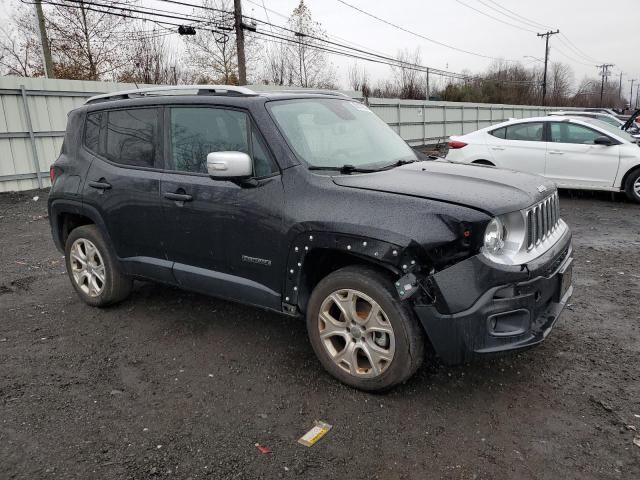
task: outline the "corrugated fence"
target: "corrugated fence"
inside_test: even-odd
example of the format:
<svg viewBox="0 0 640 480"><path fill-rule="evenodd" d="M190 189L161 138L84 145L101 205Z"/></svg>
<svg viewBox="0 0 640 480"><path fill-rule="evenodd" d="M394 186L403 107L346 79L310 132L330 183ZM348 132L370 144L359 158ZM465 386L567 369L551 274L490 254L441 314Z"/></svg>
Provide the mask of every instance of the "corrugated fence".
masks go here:
<svg viewBox="0 0 640 480"><path fill-rule="evenodd" d="M48 172L49 166L57 157L61 147L66 125L66 116L69 111L83 104L86 98L96 94L120 90L136 88L135 85L119 83L12 77L0 77L0 192L28 190L50 186ZM448 136L467 133L510 118L522 118L546 114L551 108L520 106L384 99L370 98L368 102L370 108L412 145L434 144L445 140Z"/></svg>

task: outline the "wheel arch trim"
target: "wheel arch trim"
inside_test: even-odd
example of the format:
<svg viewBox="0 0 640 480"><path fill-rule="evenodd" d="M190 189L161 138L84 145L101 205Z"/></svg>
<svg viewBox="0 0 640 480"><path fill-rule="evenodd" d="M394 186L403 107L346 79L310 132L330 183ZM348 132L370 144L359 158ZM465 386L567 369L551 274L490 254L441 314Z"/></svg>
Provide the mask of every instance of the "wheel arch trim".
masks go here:
<svg viewBox="0 0 640 480"><path fill-rule="evenodd" d="M297 235L289 245L284 283L282 296L284 305L292 305L305 308L307 298L302 294L301 289L304 285L305 261L310 254L323 250L329 253L333 252L337 254L353 257L355 263L365 263L385 269L396 277L401 276L419 264L420 248L418 244L413 242L403 245L364 236L324 231L308 230Z"/></svg>
<svg viewBox="0 0 640 480"><path fill-rule="evenodd" d="M104 221L98 210L80 201L65 199L56 199L51 202L49 206L49 215L52 234L56 247L63 252L65 247L62 240L62 226L60 221L64 214L70 214L83 216L89 219L96 225L106 242L111 246L111 239L109 235Z"/></svg>

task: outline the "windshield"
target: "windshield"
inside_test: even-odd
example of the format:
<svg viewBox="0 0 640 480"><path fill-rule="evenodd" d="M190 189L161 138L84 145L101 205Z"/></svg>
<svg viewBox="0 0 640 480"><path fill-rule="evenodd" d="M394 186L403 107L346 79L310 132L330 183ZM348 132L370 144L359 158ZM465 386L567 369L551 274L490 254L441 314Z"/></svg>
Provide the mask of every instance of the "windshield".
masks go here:
<svg viewBox="0 0 640 480"><path fill-rule="evenodd" d="M636 143L638 141L633 136L622 130L618 127L614 126L600 120L592 118L585 117L580 119L583 121L592 124L608 132L632 143Z"/></svg>
<svg viewBox="0 0 640 480"><path fill-rule="evenodd" d="M345 165L356 167L373 167L385 165L400 161L416 161L417 157L411 148L386 124L364 105L350 100L312 98L269 102L269 109L278 126L297 155L312 167L334 167L339 168Z"/></svg>
<svg viewBox="0 0 640 480"><path fill-rule="evenodd" d="M614 117L606 115L598 115L593 118L602 121L615 127L619 128L625 123L620 120Z"/></svg>

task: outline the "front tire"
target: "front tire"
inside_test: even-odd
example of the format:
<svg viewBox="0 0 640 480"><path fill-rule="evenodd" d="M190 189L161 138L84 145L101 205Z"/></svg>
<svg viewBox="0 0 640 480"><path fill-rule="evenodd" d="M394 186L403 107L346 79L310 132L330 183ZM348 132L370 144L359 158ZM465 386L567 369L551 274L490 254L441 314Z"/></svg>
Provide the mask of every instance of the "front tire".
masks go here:
<svg viewBox="0 0 640 480"><path fill-rule="evenodd" d="M83 301L92 306L101 307L113 304L123 300L129 295L132 287L132 280L123 274L115 258L95 225L83 225L71 231L65 243L65 258L68 275L75 290Z"/></svg>
<svg viewBox="0 0 640 480"><path fill-rule="evenodd" d="M356 266L339 269L321 280L312 292L307 309L307 330L312 347L325 369L343 383L364 391L383 391L405 381L414 374L421 364L424 356L424 335L411 310L396 297L392 281L373 268Z"/></svg>
<svg viewBox="0 0 640 480"><path fill-rule="evenodd" d="M640 203L640 168L638 168L629 175L626 180L625 185L625 192L628 198L636 203Z"/></svg>

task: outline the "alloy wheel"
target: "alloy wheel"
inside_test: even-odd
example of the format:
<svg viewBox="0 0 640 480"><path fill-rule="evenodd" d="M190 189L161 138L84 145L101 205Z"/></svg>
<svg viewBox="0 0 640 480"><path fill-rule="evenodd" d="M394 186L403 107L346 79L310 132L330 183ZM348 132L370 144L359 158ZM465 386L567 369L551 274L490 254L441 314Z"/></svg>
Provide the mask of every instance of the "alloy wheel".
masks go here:
<svg viewBox="0 0 640 480"><path fill-rule="evenodd" d="M633 189L635 194L640 198L640 175L635 181L633 185Z"/></svg>
<svg viewBox="0 0 640 480"><path fill-rule="evenodd" d="M70 262L73 279L80 290L90 297L96 297L100 295L105 288L106 275L104 262L100 253L94 244L90 241L83 238L78 238L72 245L70 251Z"/></svg>
<svg viewBox="0 0 640 480"><path fill-rule="evenodd" d="M336 365L350 374L362 378L377 377L387 369L393 360L395 349L395 334L387 315L378 303L362 292L351 289L341 289L330 294L322 303L318 317L318 326L321 342L325 350Z"/></svg>

